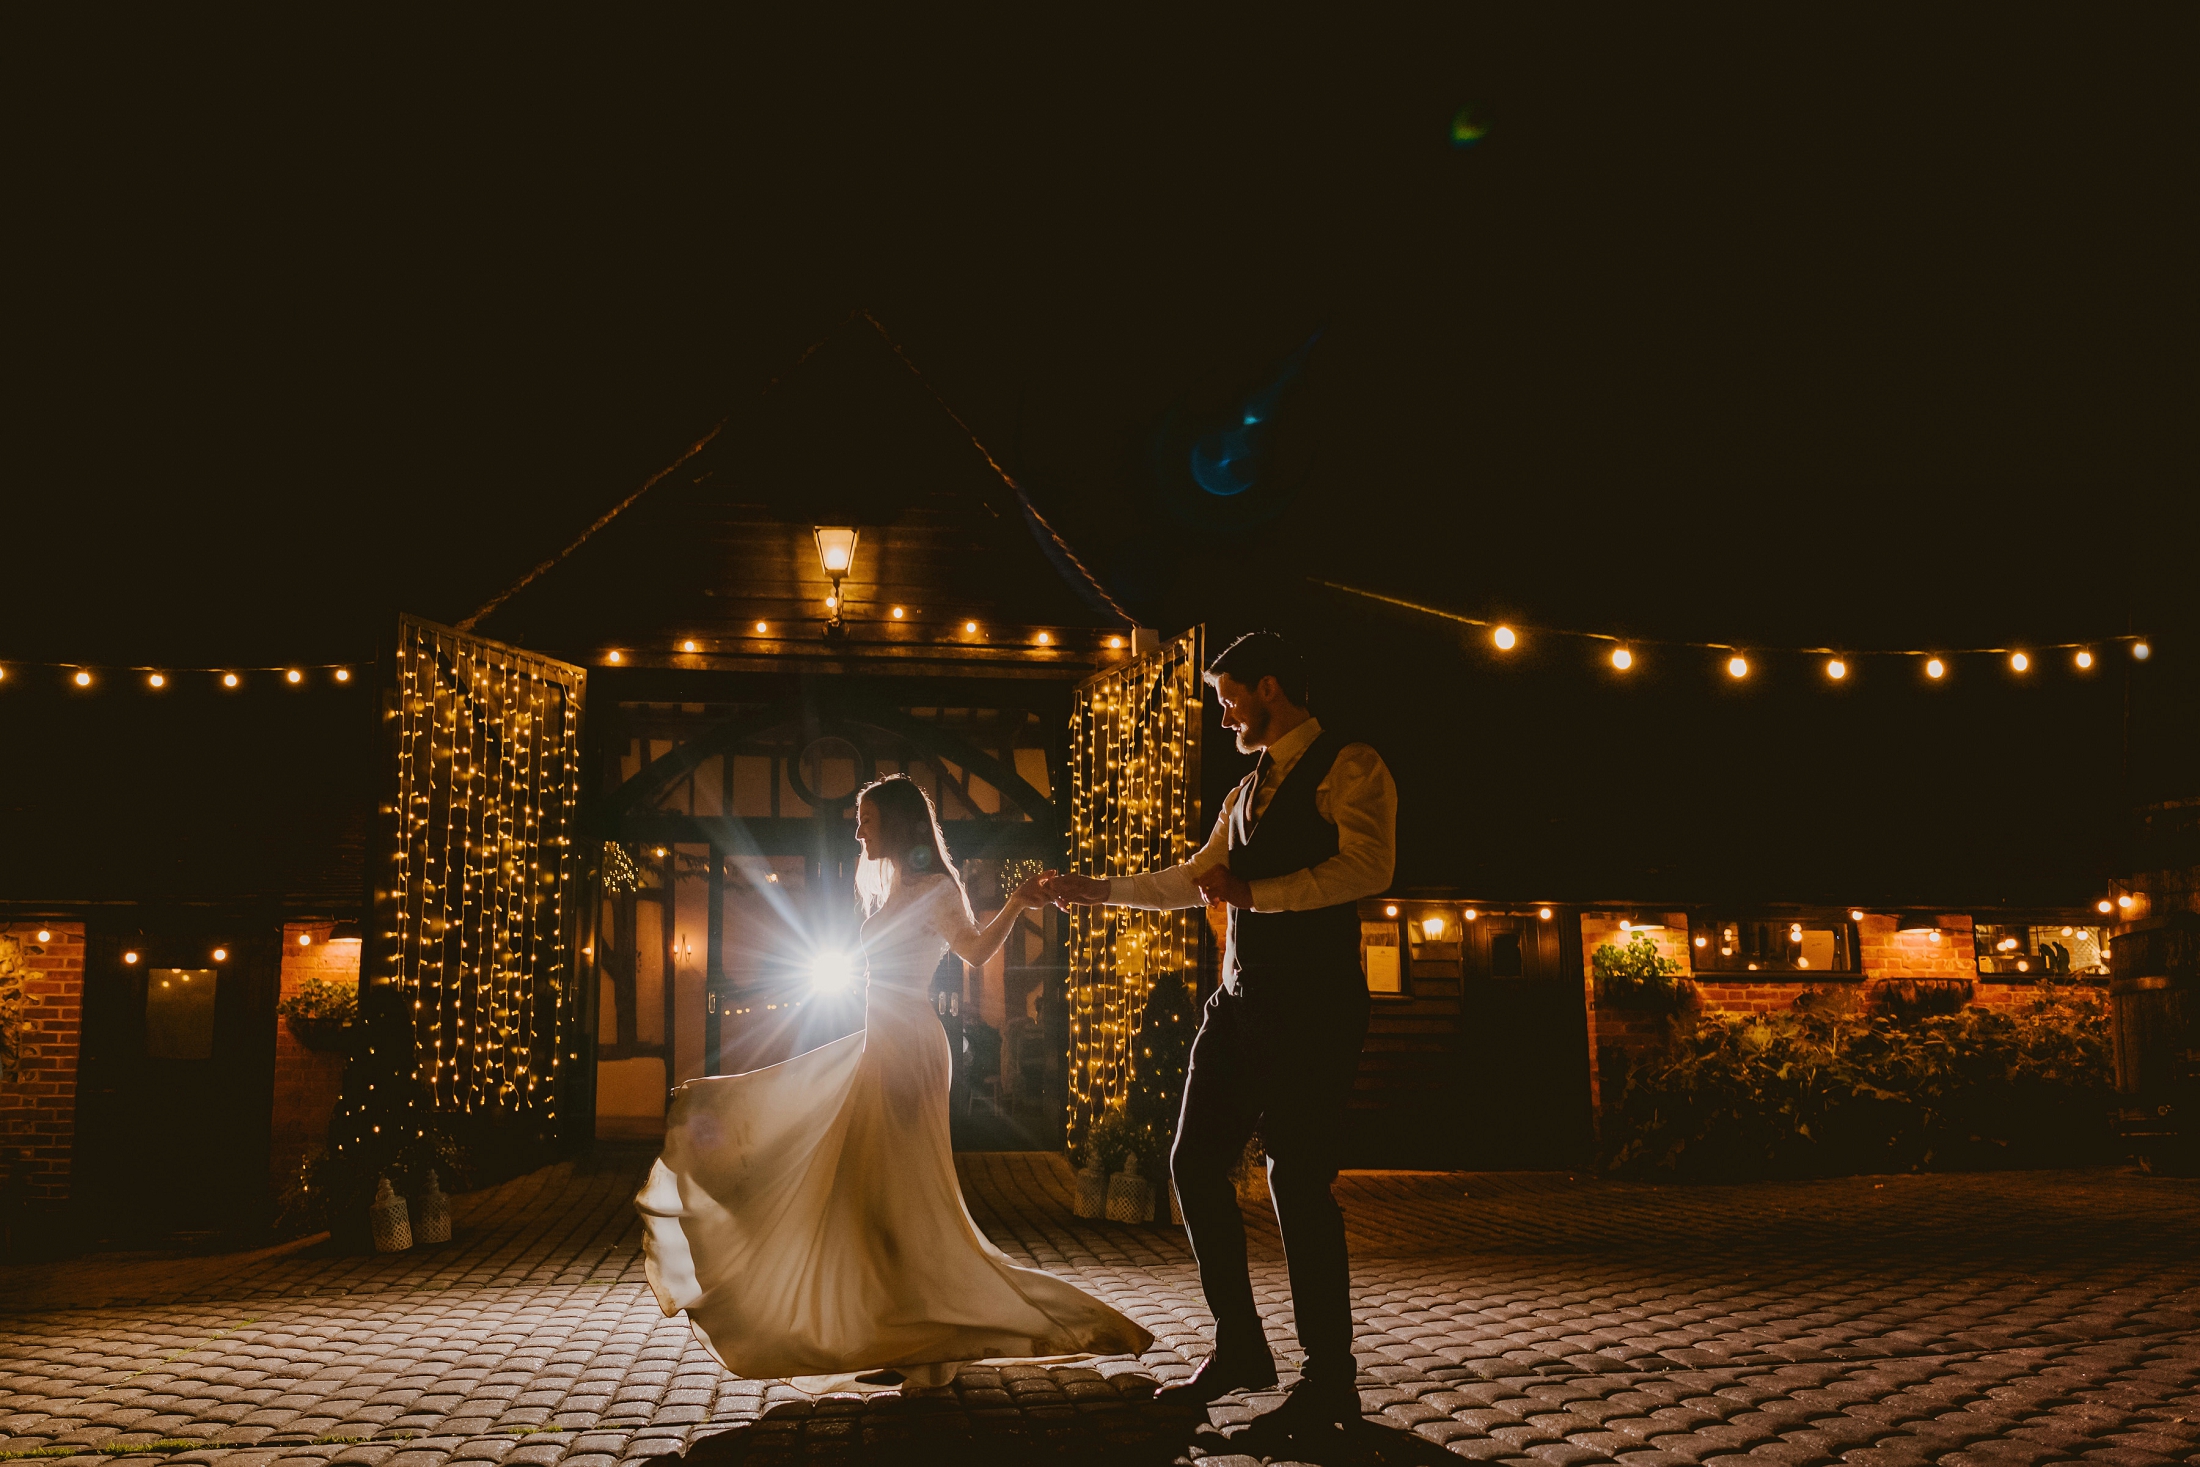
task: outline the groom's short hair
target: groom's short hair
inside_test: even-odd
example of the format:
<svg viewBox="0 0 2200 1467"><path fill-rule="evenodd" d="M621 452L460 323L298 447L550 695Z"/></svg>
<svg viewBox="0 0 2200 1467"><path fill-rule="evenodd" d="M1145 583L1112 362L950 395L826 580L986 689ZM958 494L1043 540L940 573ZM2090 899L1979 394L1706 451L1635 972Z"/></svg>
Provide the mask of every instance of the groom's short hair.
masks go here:
<svg viewBox="0 0 2200 1467"><path fill-rule="evenodd" d="M1264 677L1275 676L1282 694L1296 707L1309 707L1308 679L1303 659L1281 635L1263 630L1241 635L1212 660L1202 676L1212 685L1226 675L1251 689Z"/></svg>

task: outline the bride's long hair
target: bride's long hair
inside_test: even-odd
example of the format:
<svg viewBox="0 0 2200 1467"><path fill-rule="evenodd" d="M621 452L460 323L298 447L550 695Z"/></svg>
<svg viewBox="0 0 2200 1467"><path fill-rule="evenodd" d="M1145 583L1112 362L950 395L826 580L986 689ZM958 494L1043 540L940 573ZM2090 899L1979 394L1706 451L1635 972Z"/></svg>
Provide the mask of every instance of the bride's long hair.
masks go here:
<svg viewBox="0 0 2200 1467"><path fill-rule="evenodd" d="M953 883L966 917L970 916L969 901L957 871L947 858L946 846L932 800L923 788L906 774L896 773L871 782L857 793L858 815L866 806L876 811L882 846L890 854L879 860L861 859L856 876L856 888L867 913L876 912L890 893L887 866L893 867L895 883L910 876L942 873Z"/></svg>

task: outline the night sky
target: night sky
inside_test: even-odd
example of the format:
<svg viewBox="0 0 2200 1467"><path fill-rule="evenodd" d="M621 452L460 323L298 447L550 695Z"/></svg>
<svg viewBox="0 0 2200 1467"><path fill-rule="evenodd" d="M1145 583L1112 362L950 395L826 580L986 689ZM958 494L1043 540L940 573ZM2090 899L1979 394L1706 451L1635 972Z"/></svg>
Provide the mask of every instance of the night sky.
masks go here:
<svg viewBox="0 0 2200 1467"><path fill-rule="evenodd" d="M2194 614L2194 34L2172 8L1742 11L1467 7L1439 20L1340 18L1312 30L1255 10L1205 28L1089 17L1082 33L1021 18L775 33L657 16L553 27L210 31L196 20L105 17L79 32L11 33L7 627L0 659L233 662L362 658L396 610L461 617L659 467L856 306L875 311L1109 582L1156 625L1344 627L1349 618L1301 589L1315 572L1484 617L1759 646L2013 645L2147 631L2159 642L2140 738L2188 749L2172 706L2191 679ZM1747 748L1756 785L1839 776L2005 799L2027 770L2099 804L2129 790L2055 768L2126 757L2124 691L1971 690L1919 715L1914 690L1852 705L1834 733L1801 674L1746 712L1689 665L1660 664L1664 692L1620 692L1562 669L1501 686L1450 628L1363 617L1350 635L1385 640L1378 693L1467 735L1508 718L1657 732L1577 749L1620 800L1682 741ZM1317 331L1256 488L1223 502L1169 473L1185 433L1258 390ZM2176 754L2150 757L2150 786L2192 781ZM1450 140L1461 107L1488 130L1472 149Z"/></svg>

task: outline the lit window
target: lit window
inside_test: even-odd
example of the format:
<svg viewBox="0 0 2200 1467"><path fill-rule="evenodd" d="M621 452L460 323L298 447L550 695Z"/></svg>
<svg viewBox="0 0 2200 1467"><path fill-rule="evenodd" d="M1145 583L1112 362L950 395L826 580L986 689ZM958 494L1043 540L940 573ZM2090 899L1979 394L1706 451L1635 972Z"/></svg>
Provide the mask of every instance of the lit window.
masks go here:
<svg viewBox="0 0 2200 1467"><path fill-rule="evenodd" d="M1856 923L1844 915L1829 917L1777 918L1694 918L1691 924L1691 946L1696 950L1695 966L1702 971L1850 975L1861 974Z"/></svg>
<svg viewBox="0 0 2200 1467"><path fill-rule="evenodd" d="M1363 971L1369 992L1395 994L1404 993L1404 970L1397 923L1391 922L1361 922L1361 952ZM1390 907L1388 911L1395 913L1396 907Z"/></svg>
<svg viewBox="0 0 2200 1467"><path fill-rule="evenodd" d="M2021 924L1975 922L1973 931L1977 973L2004 982L2029 982L2041 976L2091 975L2104 977L2110 970L2102 949L2100 928L2061 923Z"/></svg>
<svg viewBox="0 0 2200 1467"><path fill-rule="evenodd" d="M145 1004L145 1055L152 1059L204 1060L214 1056L217 971L212 969L149 968Z"/></svg>

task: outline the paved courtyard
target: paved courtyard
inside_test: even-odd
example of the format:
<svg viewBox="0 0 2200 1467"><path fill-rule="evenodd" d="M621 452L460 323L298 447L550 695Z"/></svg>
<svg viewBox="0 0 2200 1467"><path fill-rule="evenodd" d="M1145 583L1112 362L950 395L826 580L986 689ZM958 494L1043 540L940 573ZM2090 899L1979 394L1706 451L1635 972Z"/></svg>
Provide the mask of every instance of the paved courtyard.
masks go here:
<svg viewBox="0 0 2200 1467"><path fill-rule="evenodd" d="M1232 1399L1196 1421L1159 1412L1146 1397L1205 1353L1208 1325L1185 1244L1173 1229L1085 1223L1070 1216L1068 1169L1042 1153L963 1156L964 1188L980 1224L1013 1257L1065 1274L1142 1321L1157 1337L1149 1354L1067 1368L971 1368L948 1389L811 1398L782 1383L728 1378L647 1292L629 1200L647 1156L609 1150L458 1200L459 1236L446 1247L387 1258L324 1258L313 1246L207 1259L97 1259L0 1271L0 1461L403 1466L470 1461L597 1467L677 1453L697 1462L980 1461L1435 1463L1467 1458L1533 1467L1815 1467L2025 1467L2072 1460L2118 1467L2200 1462L2200 1183L2109 1172L1876 1178L1724 1188L1657 1188L1548 1174L1354 1174L1341 1183L1351 1221L1364 1421L1356 1430L1290 1437L1258 1416L1281 1398ZM1292 1357L1281 1253L1271 1220L1256 1226L1255 1263L1279 1356Z"/></svg>

